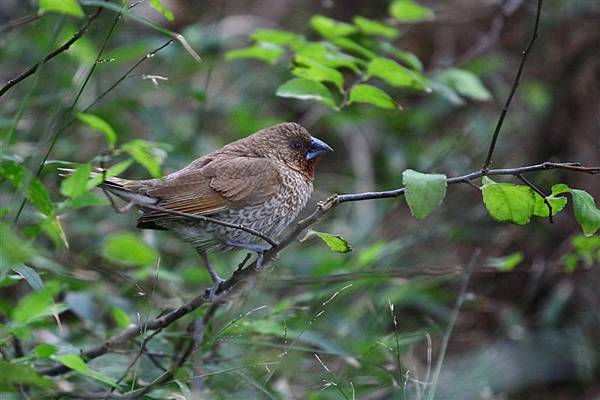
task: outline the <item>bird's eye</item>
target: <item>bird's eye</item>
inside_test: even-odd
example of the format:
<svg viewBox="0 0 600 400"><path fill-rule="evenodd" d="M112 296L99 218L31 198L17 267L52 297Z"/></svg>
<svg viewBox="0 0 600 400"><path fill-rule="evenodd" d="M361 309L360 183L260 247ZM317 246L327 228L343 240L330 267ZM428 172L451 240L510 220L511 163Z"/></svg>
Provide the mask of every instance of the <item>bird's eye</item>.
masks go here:
<svg viewBox="0 0 600 400"><path fill-rule="evenodd" d="M291 147L295 150L300 150L303 146L301 141L297 140L293 140L291 143Z"/></svg>

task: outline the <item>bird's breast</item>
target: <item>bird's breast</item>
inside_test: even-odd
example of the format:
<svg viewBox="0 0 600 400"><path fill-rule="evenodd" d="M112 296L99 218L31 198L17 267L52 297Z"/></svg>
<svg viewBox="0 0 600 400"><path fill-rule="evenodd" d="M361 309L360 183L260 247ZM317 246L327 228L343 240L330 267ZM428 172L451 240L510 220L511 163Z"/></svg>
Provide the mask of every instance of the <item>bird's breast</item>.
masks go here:
<svg viewBox="0 0 600 400"><path fill-rule="evenodd" d="M298 215L305 206L313 190L312 182L296 171L287 168L281 175L281 184L279 189L275 194L265 201L257 204L249 205L239 208L229 209L210 216L213 218L230 223L247 227L258 231L270 237L274 237L281 233ZM224 242L231 241L250 243L258 243L261 239L256 236L242 230L209 223L203 223L192 226L178 226L177 232L183 239L194 243L197 248L208 249L225 249Z"/></svg>

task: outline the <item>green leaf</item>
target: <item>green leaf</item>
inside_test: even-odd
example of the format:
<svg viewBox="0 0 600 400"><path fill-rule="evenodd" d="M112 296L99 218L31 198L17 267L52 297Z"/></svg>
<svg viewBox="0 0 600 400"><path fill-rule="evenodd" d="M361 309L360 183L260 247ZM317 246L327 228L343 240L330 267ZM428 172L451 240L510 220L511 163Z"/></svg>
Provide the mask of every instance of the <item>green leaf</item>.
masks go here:
<svg viewBox="0 0 600 400"><path fill-rule="evenodd" d="M121 146L126 152L130 154L133 159L144 167L153 177L157 178L161 176L162 174L160 166L166 155L165 151L156 145L158 144L139 139L136 139Z"/></svg>
<svg viewBox="0 0 600 400"><path fill-rule="evenodd" d="M20 192L43 214L47 216L54 214L54 207L47 191L43 184L36 178L23 166L12 161L5 161L0 164L0 176L4 177L16 190Z"/></svg>
<svg viewBox="0 0 600 400"><path fill-rule="evenodd" d="M287 98L294 98L304 100L314 100L326 105L336 110L337 108L332 95L328 88L321 83L306 79L300 78L297 78L290 80L278 87L276 94L277 96Z"/></svg>
<svg viewBox="0 0 600 400"><path fill-rule="evenodd" d="M549 202L552 209L552 214L553 216L557 214L564 209L568 202L567 197L561 196L556 198L556 193L553 192L550 196L546 196L546 200ZM540 195L536 193L535 200L534 212L533 214L538 217L547 218L549 215L549 210L547 205L544 200Z"/></svg>
<svg viewBox="0 0 600 400"><path fill-rule="evenodd" d="M40 224L41 229L47 234L54 243L56 247L67 249L69 248L69 244L66 235L58 217L59 216L47 216Z"/></svg>
<svg viewBox="0 0 600 400"><path fill-rule="evenodd" d="M341 253L345 253L349 252L353 250L351 246L345 239L338 235L335 235L328 233L311 230L310 229L305 238L306 239L315 236L319 237L332 251Z"/></svg>
<svg viewBox="0 0 600 400"><path fill-rule="evenodd" d="M378 77L394 87L409 87L430 92L431 90L426 78L420 73L409 69L401 65L390 59L378 57L370 61L367 67L367 71L368 75Z"/></svg>
<svg viewBox="0 0 600 400"><path fill-rule="evenodd" d="M469 71L453 68L446 70L437 78L442 82L458 92L462 96L475 100L482 101L486 101L492 98L491 94L476 75Z"/></svg>
<svg viewBox="0 0 600 400"><path fill-rule="evenodd" d="M53 12L71 15L81 18L84 14L80 6L76 0L39 0L39 9L38 13L41 15L47 12Z"/></svg>
<svg viewBox="0 0 600 400"><path fill-rule="evenodd" d="M113 146L116 144L117 136L116 132L108 122L101 118L96 115L89 113L78 113L77 118L82 122L90 127L99 131L103 134L110 145Z"/></svg>
<svg viewBox="0 0 600 400"><path fill-rule="evenodd" d="M299 78L303 78L319 82L332 82L341 92L343 89L343 85L344 81L341 73L335 69L323 65L303 55L295 55L295 62L300 65L296 67L291 72Z"/></svg>
<svg viewBox="0 0 600 400"><path fill-rule="evenodd" d="M25 364L2 360L0 363L0 371L2 371L2 376L0 379L0 391L4 392L13 391L13 393L18 393L14 387L23 385L30 386L35 386L45 388L53 388L53 382L49 379L38 374L33 367ZM19 398L19 396L13 396L6 394L7 398Z"/></svg>
<svg viewBox="0 0 600 400"><path fill-rule="evenodd" d="M87 185L88 179L92 171L92 166L89 164L82 164L72 173L62 181L61 185L60 192L63 196L73 198L77 197L81 195L87 191Z"/></svg>
<svg viewBox="0 0 600 400"><path fill-rule="evenodd" d="M596 206L594 198L586 191L577 189L571 189L571 193L573 198L573 206L576 220L580 226L581 226L585 236L593 236L600 228L600 210Z"/></svg>
<svg viewBox="0 0 600 400"><path fill-rule="evenodd" d="M374 86L366 84L360 84L353 87L350 93L349 100L349 104L357 102L364 103L368 103L384 109L391 109L398 108L398 106L394 100L386 93L382 90Z"/></svg>
<svg viewBox="0 0 600 400"><path fill-rule="evenodd" d="M396 39L399 35L399 31L395 28L391 26L387 25L375 20L371 20L360 16L353 17L354 24L359 28L359 30L368 35L375 35L384 37L390 39Z"/></svg>
<svg viewBox="0 0 600 400"><path fill-rule="evenodd" d="M279 59L285 53L284 49L277 45L269 43L261 43L258 45L240 49L235 49L227 52L225 56L226 60L232 60L242 58L253 58L262 60L271 64L275 64Z"/></svg>
<svg viewBox="0 0 600 400"><path fill-rule="evenodd" d="M310 19L309 24L314 30L324 37L329 38L343 36L347 36L356 32L357 30L353 25L343 22L339 21L320 15L315 15Z"/></svg>
<svg viewBox="0 0 600 400"><path fill-rule="evenodd" d="M310 58L326 66L334 68L340 68L344 67L349 69L358 74L361 72L357 65L365 62L357 58L341 52L338 48L328 43L306 43L298 46L295 50L297 55L302 55Z"/></svg>
<svg viewBox="0 0 600 400"><path fill-rule="evenodd" d="M429 9L420 5L412 0L395 0L390 4L389 11L390 15L395 19L401 22L405 22L410 23L433 19L433 12Z"/></svg>
<svg viewBox="0 0 600 400"><path fill-rule="evenodd" d="M441 204L445 196L447 186L446 175L438 174L425 174L407 168L403 173L403 183L406 189L405 196L410 209L413 216L420 220L425 218L436 208Z"/></svg>
<svg viewBox="0 0 600 400"><path fill-rule="evenodd" d="M41 291L44 287L43 281L39 275L34 269L23 264L19 264L12 267L12 270L25 279L32 288L36 291Z"/></svg>
<svg viewBox="0 0 600 400"><path fill-rule="evenodd" d="M34 353L37 359L47 359L56 354L57 350L58 349L54 346L49 344L43 343L41 343L36 346L34 350Z"/></svg>
<svg viewBox="0 0 600 400"><path fill-rule="evenodd" d="M110 377L93 370L87 366L81 357L75 354L67 354L61 356L55 357L60 363L82 375L86 376L114 387L119 387L115 380Z"/></svg>
<svg viewBox="0 0 600 400"><path fill-rule="evenodd" d="M150 6L157 11L163 15L169 22L173 22L175 18L173 14L168 8L164 6L160 0L150 0Z"/></svg>
<svg viewBox="0 0 600 400"><path fill-rule="evenodd" d="M48 287L45 290L37 292L33 292L22 298L12 310L11 315L12 320L24 324L28 324L50 316L56 315L66 309L65 305L60 303L55 304L53 299L52 292Z"/></svg>
<svg viewBox="0 0 600 400"><path fill-rule="evenodd" d="M535 194L528 186L516 185L504 183L496 183L484 176L483 182L482 193L484 203L489 213L496 221L503 222L511 222L520 225L528 224L534 211L535 203Z"/></svg>
<svg viewBox="0 0 600 400"><path fill-rule="evenodd" d="M261 42L265 42L280 45L285 45L292 44L304 41L303 37L294 33L282 30L263 29L259 29L250 35L253 40Z"/></svg>
<svg viewBox="0 0 600 400"><path fill-rule="evenodd" d="M493 258L488 261L488 265L491 267L496 268L502 271L509 272L511 271L523 261L524 257L523 252L517 252L512 254L502 257Z"/></svg>
<svg viewBox="0 0 600 400"><path fill-rule="evenodd" d="M106 206L111 204L106 197L101 197L89 192L87 192L75 198L71 199L66 202L65 206L76 209L93 206Z"/></svg>
<svg viewBox="0 0 600 400"><path fill-rule="evenodd" d="M7 224L0 222L0 275L12 266L30 261L37 253L33 247L32 243L26 241L21 238L14 229Z"/></svg>
<svg viewBox="0 0 600 400"><path fill-rule="evenodd" d="M146 267L154 264L158 257L158 253L151 247L146 244L137 236L130 232L119 232L111 234L107 237L103 244L102 253L104 257L116 263L128 266L133 266Z"/></svg>
<svg viewBox="0 0 600 400"><path fill-rule="evenodd" d="M46 189L40 181L36 177L30 184L25 193L25 197L42 213L47 216L51 216L54 212L54 207L51 200L49 195Z"/></svg>
<svg viewBox="0 0 600 400"><path fill-rule="evenodd" d="M126 312L120 308L116 307L115 306L112 310L112 315L117 325L120 329L125 329L129 327L131 323L131 320Z"/></svg>
<svg viewBox="0 0 600 400"><path fill-rule="evenodd" d="M125 171L133 162L130 158L129 160L125 160L118 163L108 169L105 174L105 178L108 179L115 176L119 175ZM92 178L88 181L87 186L87 190L91 190L93 188L97 186L101 183L103 178L103 174L99 173L97 174L93 174Z"/></svg>
<svg viewBox="0 0 600 400"><path fill-rule="evenodd" d="M365 58L370 59L377 57L377 54L366 48L360 45L352 40L345 37L340 37L332 39L332 43L339 47L347 50Z"/></svg>
<svg viewBox="0 0 600 400"><path fill-rule="evenodd" d="M423 71L423 67L422 63L418 57L414 54L410 52L396 48L396 47L389 43L384 42L380 44L382 49L389 54L390 54L397 58L403 63L407 66L417 71Z"/></svg>

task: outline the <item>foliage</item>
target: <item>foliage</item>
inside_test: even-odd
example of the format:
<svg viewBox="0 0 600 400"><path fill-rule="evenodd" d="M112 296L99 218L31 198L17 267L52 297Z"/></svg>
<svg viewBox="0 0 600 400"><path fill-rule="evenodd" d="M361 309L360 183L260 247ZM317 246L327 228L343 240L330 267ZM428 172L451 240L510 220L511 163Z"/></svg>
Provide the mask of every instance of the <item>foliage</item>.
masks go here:
<svg viewBox="0 0 600 400"><path fill-rule="evenodd" d="M0 117L0 398L122 394L147 398L196 398L203 387L213 398L284 398L331 399L375 397L425 399L437 385L437 393L451 399L487 397L541 398L566 393L591 393L598 377L597 269L600 260L597 178L564 170L526 172L528 183L511 173L456 182L453 177L479 169L504 100L534 15L527 4L511 17L503 16L502 40L471 57L461 58L463 49L478 47L479 27L493 24L477 14L499 16L477 4L451 24L452 6L412 0L394 0L386 3L358 2L330 9L300 2L287 18L256 4L276 25L262 28L249 4L230 10L185 9L177 2L151 1L127 8L119 1L40 0L31 23L0 30L1 84L21 74L90 23L74 43L1 96ZM136 213L116 214L98 186L107 177L157 178L226 143L283 120L299 121L337 150L317 165L315 201L324 200L329 194L389 190L388 199L339 204L300 241L281 252L273 270L262 271L252 283L218 307L203 305L162 328L147 329L148 323L202 294L211 282L193 249L165 232L134 230ZM590 65L568 70L591 51L564 51L565 41L542 37L527 66L495 151L493 168L528 165L544 159L592 162L594 132L580 135L593 112L583 106L594 99L583 88ZM563 36L571 29L596 43L580 21L590 18L585 4L570 5L567 13L559 3L546 5L545 32L555 29ZM223 276L230 276L243 258L242 252L210 254L212 262ZM85 353L134 327L135 335L96 358ZM467 292L455 292L475 248L481 248ZM451 340L437 380L430 374L442 342ZM551 135L552 126L568 120L569 141ZM2 4L12 19L25 15L28 5ZM226 31L235 18L251 27L243 36ZM493 354L502 354L512 370L508 373ZM46 376L47 368L63 368L69 373ZM556 70L575 75L556 80ZM453 311L461 316L449 327Z"/></svg>

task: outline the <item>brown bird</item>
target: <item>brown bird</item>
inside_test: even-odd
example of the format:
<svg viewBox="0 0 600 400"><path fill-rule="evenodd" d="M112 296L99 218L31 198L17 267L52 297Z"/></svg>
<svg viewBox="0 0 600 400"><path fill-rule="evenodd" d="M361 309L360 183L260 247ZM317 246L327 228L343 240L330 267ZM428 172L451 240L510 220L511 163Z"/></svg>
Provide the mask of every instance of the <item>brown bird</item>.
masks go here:
<svg viewBox="0 0 600 400"><path fill-rule="evenodd" d="M305 128L295 123L283 123L262 130L252 135L226 145L220 149L197 159L184 168L159 179L131 180L113 177L101 184L104 188L121 198L136 205L144 213L138 218L137 227L143 229L164 229L172 231L183 240L192 243L203 260L215 286L212 290L213 295L223 280L212 269L206 252L242 248L257 252L260 256L270 246L259 245L261 239L254 234L238 229L208 222L201 222L162 211L148 209L143 206L148 205L178 212L207 216L222 221L250 228L270 237L278 235L295 219L306 204L313 190L315 162L320 155L333 150L329 145L311 136Z"/></svg>

